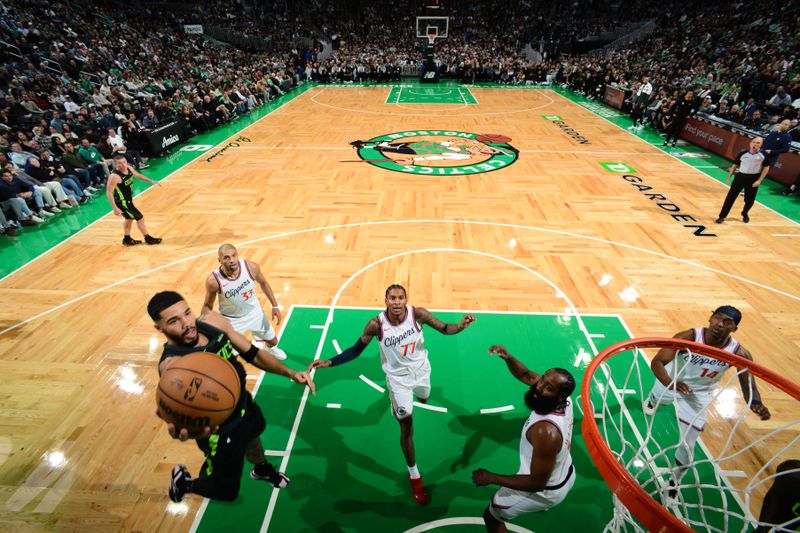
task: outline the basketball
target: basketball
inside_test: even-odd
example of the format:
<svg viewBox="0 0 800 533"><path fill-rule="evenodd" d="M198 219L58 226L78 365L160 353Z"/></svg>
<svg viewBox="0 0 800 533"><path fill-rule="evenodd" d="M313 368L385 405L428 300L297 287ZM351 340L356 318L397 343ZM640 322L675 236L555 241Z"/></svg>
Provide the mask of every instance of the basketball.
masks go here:
<svg viewBox="0 0 800 533"><path fill-rule="evenodd" d="M483 143L490 144L502 144L510 142L512 139L508 136L497 134L481 134L476 136L476 140Z"/></svg>
<svg viewBox="0 0 800 533"><path fill-rule="evenodd" d="M232 413L240 398L240 378L232 364L218 355L205 352L197 352L182 357L163 372L159 382L156 398L159 418L175 425L177 432L186 427L191 437L200 434L206 426L213 428L226 420Z"/></svg>

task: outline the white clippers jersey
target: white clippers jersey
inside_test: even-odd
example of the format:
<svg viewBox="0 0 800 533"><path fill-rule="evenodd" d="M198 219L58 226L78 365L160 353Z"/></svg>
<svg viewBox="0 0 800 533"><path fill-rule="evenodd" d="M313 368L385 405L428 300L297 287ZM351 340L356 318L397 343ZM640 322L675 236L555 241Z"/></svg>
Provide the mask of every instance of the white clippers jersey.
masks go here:
<svg viewBox="0 0 800 533"><path fill-rule="evenodd" d="M400 324L394 325L390 323L385 311L376 316L382 331L379 338L382 367L387 374L403 375L407 373L408 369L416 369L426 361L428 356L427 351L424 346L424 339L421 325L416 321L413 307L407 304L405 318Z"/></svg>
<svg viewBox="0 0 800 533"><path fill-rule="evenodd" d="M219 286L219 311L223 316L236 318L243 317L261 308L256 295L256 283L249 270L245 260L239 260L239 275L233 280L228 279L221 271L221 266L212 272Z"/></svg>
<svg viewBox="0 0 800 533"><path fill-rule="evenodd" d="M538 422L545 420L555 425L560 431L562 438L562 445L557 455L554 467L545 489L559 485L567 479L572 461L570 453L570 449L573 426L573 411L572 400L568 398L564 413L550 413L546 415L542 415L532 412L522 428L520 443L520 468L516 475L529 475L533 451L533 447L526 436L529 429Z"/></svg>
<svg viewBox="0 0 800 533"><path fill-rule="evenodd" d="M705 392L712 391L730 365L722 361L706 356L686 351L679 351L672 362L664 366L672 379L687 384L694 392ZM740 345L733 337L729 337L728 343L721 349L735 355ZM694 328L694 342L705 344L704 328Z"/></svg>

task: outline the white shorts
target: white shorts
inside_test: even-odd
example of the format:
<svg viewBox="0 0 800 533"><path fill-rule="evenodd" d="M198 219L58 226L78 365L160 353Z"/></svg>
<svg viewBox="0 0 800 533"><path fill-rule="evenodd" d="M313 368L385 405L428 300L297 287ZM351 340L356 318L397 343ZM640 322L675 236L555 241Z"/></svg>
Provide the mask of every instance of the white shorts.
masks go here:
<svg viewBox="0 0 800 533"><path fill-rule="evenodd" d="M276 334L270 321L262 309L259 308L246 315L241 317L226 317L231 323L235 331L244 334L252 331L253 339L261 339L269 341L275 339Z"/></svg>
<svg viewBox="0 0 800 533"><path fill-rule="evenodd" d="M528 492L502 487L496 492L491 501L489 507L490 514L496 519L503 522L513 519L524 513L545 511L564 500L574 484L576 476L574 469L566 483L557 490L546 490L538 492Z"/></svg>
<svg viewBox="0 0 800 533"><path fill-rule="evenodd" d="M429 397L431 388L430 383L431 368L429 362L425 361L421 366L414 370L408 368L406 373L398 374L400 373L387 374L386 383L390 398L394 415L398 419L406 418L412 414L414 397L425 400Z"/></svg>
<svg viewBox="0 0 800 533"><path fill-rule="evenodd" d="M714 395L712 391L704 391L694 392L687 394L683 394L666 387L657 379L649 396L649 401L654 407L660 404L675 403L676 407L677 417L680 422L696 429L702 431L708 415L708 408L713 401Z"/></svg>

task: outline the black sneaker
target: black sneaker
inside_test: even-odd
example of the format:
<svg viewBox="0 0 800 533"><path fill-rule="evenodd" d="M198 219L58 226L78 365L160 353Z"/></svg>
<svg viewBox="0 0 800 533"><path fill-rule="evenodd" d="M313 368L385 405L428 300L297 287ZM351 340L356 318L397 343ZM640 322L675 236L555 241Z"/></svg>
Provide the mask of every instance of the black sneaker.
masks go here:
<svg viewBox="0 0 800 533"><path fill-rule="evenodd" d="M743 222L745 223L749 223L750 219L748 215L744 214L743 213L742 218Z"/></svg>
<svg viewBox="0 0 800 533"><path fill-rule="evenodd" d="M251 469L250 474L251 478L257 480L264 480L269 482L276 488L281 489L286 487L290 482L290 480L284 473L276 471L272 465L266 462L262 468L268 471L266 475L261 475L256 472L256 465Z"/></svg>
<svg viewBox="0 0 800 533"><path fill-rule="evenodd" d="M125 236L122 241L123 246L132 246L141 244L143 242L140 240L136 240L129 236Z"/></svg>
<svg viewBox="0 0 800 533"><path fill-rule="evenodd" d="M172 470L169 491L170 500L176 503L181 502L186 494L189 492L191 481L193 481L189 474L188 470L185 465L176 465Z"/></svg>
<svg viewBox="0 0 800 533"><path fill-rule="evenodd" d="M668 485L668 489L667 493L669 498L674 499L677 497L678 493L678 487L675 481L671 479Z"/></svg>
<svg viewBox="0 0 800 533"><path fill-rule="evenodd" d="M149 245L156 245L161 243L163 238L153 237L149 235L145 235L144 240L145 238L145 243Z"/></svg>
<svg viewBox="0 0 800 533"><path fill-rule="evenodd" d="M788 187L790 188L787 188L779 194L786 196L791 195L793 192L794 194L794 189L792 187Z"/></svg>
<svg viewBox="0 0 800 533"><path fill-rule="evenodd" d="M352 142L348 143L356 149L360 149L364 146L365 142L363 141L357 140L355 141L350 141Z"/></svg>
<svg viewBox="0 0 800 533"><path fill-rule="evenodd" d="M720 217L715 220L715 221L717 224L721 224L724 223L725 219L724 217Z"/></svg>

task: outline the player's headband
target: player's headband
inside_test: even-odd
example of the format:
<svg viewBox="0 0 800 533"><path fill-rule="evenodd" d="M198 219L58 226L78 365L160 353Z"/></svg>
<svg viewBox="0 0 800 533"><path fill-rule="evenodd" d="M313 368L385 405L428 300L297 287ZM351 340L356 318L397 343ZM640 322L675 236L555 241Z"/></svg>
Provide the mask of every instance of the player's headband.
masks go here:
<svg viewBox="0 0 800 533"><path fill-rule="evenodd" d="M724 314L728 316L733 319L736 325L740 323L742 316L741 312L733 306L728 305L724 305L717 308L714 312L714 314L719 313Z"/></svg>

